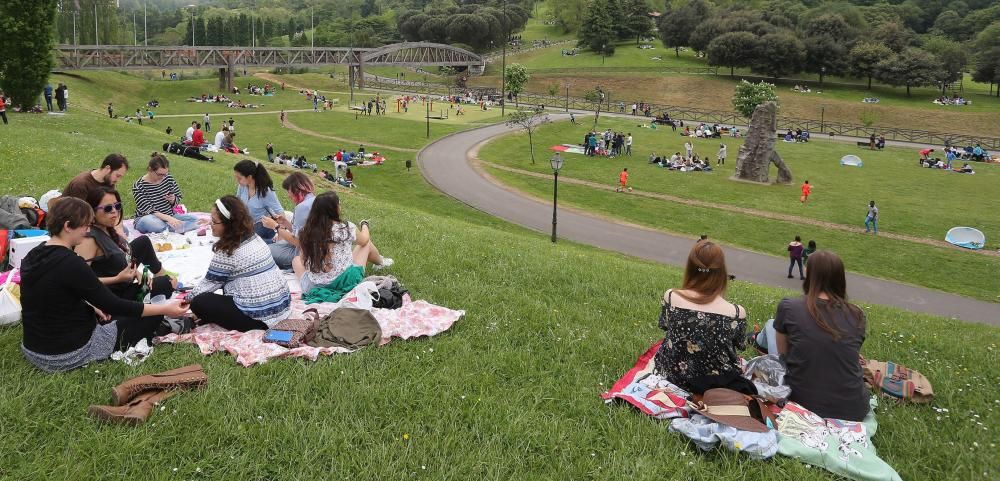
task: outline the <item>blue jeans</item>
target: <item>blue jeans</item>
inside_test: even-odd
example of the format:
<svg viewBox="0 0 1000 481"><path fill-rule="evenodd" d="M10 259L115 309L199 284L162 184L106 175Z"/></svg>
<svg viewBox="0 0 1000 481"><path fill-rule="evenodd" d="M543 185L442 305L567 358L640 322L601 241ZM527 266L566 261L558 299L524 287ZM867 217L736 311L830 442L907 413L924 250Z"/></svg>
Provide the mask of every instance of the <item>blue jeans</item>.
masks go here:
<svg viewBox="0 0 1000 481"><path fill-rule="evenodd" d="M255 222L254 227L255 233L263 240L268 244L273 244L276 233L273 229L270 229L263 226L261 222Z"/></svg>
<svg viewBox="0 0 1000 481"><path fill-rule="evenodd" d="M280 240L269 245L272 256L276 264L279 268L284 270L291 269L292 265L292 261L298 251L296 247L282 240Z"/></svg>
<svg viewBox="0 0 1000 481"><path fill-rule="evenodd" d="M154 215L150 214L137 219L134 224L135 229L139 232L144 234L155 233L159 233L169 229L169 224ZM196 228L198 219L195 216L187 214L174 215L175 219L180 220L183 224L181 229L176 232L187 232Z"/></svg>
<svg viewBox="0 0 1000 481"><path fill-rule="evenodd" d="M765 348L769 354L779 355L776 343L776 332L773 326L774 322L774 319L769 319L765 324L763 329L758 333L755 339L755 343L761 348Z"/></svg>
<svg viewBox="0 0 1000 481"><path fill-rule="evenodd" d="M866 229L866 233L871 231L872 227L874 229L874 233L877 234L878 232L877 219L870 217L866 217L865 222Z"/></svg>

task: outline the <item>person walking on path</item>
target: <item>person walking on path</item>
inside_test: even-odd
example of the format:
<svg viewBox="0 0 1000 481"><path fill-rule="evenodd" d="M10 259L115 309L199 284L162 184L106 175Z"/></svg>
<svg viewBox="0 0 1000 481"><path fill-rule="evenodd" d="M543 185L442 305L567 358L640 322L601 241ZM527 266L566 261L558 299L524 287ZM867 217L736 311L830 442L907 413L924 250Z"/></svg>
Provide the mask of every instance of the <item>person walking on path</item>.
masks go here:
<svg viewBox="0 0 1000 481"><path fill-rule="evenodd" d="M871 200L869 204L868 212L865 221L866 233L870 233L873 228L874 230L874 235L878 235L878 227L877 223L878 219L878 209L875 204L875 200Z"/></svg>
<svg viewBox="0 0 1000 481"><path fill-rule="evenodd" d="M63 111L68 111L68 86L64 85L63 86Z"/></svg>
<svg viewBox="0 0 1000 481"><path fill-rule="evenodd" d="M8 124L8 120L6 114L6 101L2 91L0 91L0 118L2 118L3 124L6 125Z"/></svg>
<svg viewBox="0 0 1000 481"><path fill-rule="evenodd" d="M267 157L269 162L274 162L274 150L272 142L268 142L266 148Z"/></svg>
<svg viewBox="0 0 1000 481"><path fill-rule="evenodd" d="M693 158L693 146L691 142L690 141L686 141L684 145L686 153L686 160L689 160Z"/></svg>
<svg viewBox="0 0 1000 481"><path fill-rule="evenodd" d="M632 148L633 138L631 133L628 133L628 134L625 140L626 153L627 157L632 155Z"/></svg>
<svg viewBox="0 0 1000 481"><path fill-rule="evenodd" d="M870 135L869 140L869 149L871 150L875 150L876 146L876 137L874 132Z"/></svg>
<svg viewBox="0 0 1000 481"><path fill-rule="evenodd" d="M279 115L280 122L282 127L285 127L286 115L285 111L282 109Z"/></svg>
<svg viewBox="0 0 1000 481"><path fill-rule="evenodd" d="M790 242L787 248L789 254L790 262L788 269L788 278L793 278L793 267L798 263L799 276L801 280L805 279L803 268L803 257L804 247L799 236L795 236L794 241Z"/></svg>
<svg viewBox="0 0 1000 481"><path fill-rule="evenodd" d="M51 112L53 109L52 101L53 95L53 88L50 83L45 85L44 92L44 99L45 97L47 111Z"/></svg>
<svg viewBox="0 0 1000 481"><path fill-rule="evenodd" d="M805 180L801 187L801 192L802 194L800 198L800 202L804 204L806 203L811 192L811 186L808 180Z"/></svg>
<svg viewBox="0 0 1000 481"><path fill-rule="evenodd" d="M802 261L804 265L808 265L808 257L817 251L817 245L815 240L809 240L807 246L804 250L802 256Z"/></svg>
<svg viewBox="0 0 1000 481"><path fill-rule="evenodd" d="M717 157L717 165L724 165L727 155L727 146L724 144L720 144L720 148Z"/></svg>
<svg viewBox="0 0 1000 481"><path fill-rule="evenodd" d="M210 121L210 117L208 113L205 113L203 117L204 130L207 132L211 132Z"/></svg>
<svg viewBox="0 0 1000 481"><path fill-rule="evenodd" d="M109 102L108 106L107 107L107 111L110 119L114 117L113 112L114 110L113 105L114 104Z"/></svg>
<svg viewBox="0 0 1000 481"><path fill-rule="evenodd" d="M616 192L624 192L626 189L631 192L632 188L631 187L627 187L627 183L629 175L627 167L623 169L619 176L619 182L620 186L616 190Z"/></svg>

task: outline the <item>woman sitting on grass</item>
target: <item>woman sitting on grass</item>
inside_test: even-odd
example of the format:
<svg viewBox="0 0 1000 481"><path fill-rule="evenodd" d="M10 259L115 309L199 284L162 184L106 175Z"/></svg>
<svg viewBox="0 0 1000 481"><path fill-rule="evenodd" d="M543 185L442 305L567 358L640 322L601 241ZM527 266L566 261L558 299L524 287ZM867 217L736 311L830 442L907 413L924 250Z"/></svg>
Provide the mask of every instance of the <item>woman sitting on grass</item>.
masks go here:
<svg viewBox="0 0 1000 481"><path fill-rule="evenodd" d="M214 256L203 280L190 294L192 312L202 321L212 323L226 329L244 332L252 330L266 329L289 316L291 299L287 284L274 262L268 246L255 234L249 212L243 203L234 196L226 196L215 201L212 211L212 234L220 240L213 246ZM220 289L224 292L220 295L214 292Z"/></svg>
<svg viewBox="0 0 1000 481"><path fill-rule="evenodd" d="M301 255L293 259L293 270L300 283L303 295L307 294L315 287L323 287L336 297L335 302L363 280L367 263L371 262L376 270L393 265L393 259L382 257L375 245L371 241L367 220L361 221L359 228L349 221L342 220L339 198L335 192L327 192L316 197L308 218L299 236Z"/></svg>
<svg viewBox="0 0 1000 481"><path fill-rule="evenodd" d="M130 348L144 339L149 340L165 316L178 317L187 312L187 306L177 301L154 305L121 299L109 290L86 263L73 249L83 243L94 219L94 212L86 202L77 198L65 197L52 201L47 217L47 226L51 239L44 244L31 250L22 262L21 296L23 325L22 353L31 364L44 371L55 372L70 370L95 361L108 359L115 350Z"/></svg>
<svg viewBox="0 0 1000 481"><path fill-rule="evenodd" d="M169 163L166 157L161 154L154 152L149 161L146 174L135 181L132 190L136 204L135 227L137 231L144 234L161 232L171 229L176 232L186 232L198 227L198 219L194 216L186 214L175 214L173 210L180 202L182 194L175 180L169 173Z"/></svg>
<svg viewBox="0 0 1000 481"><path fill-rule="evenodd" d="M861 309L847 301L845 269L842 260L833 252L819 251L809 256L803 290L805 295L795 298L785 298L778 305L774 320L769 321L756 339L758 350L776 350L788 367L784 381L791 389L790 400L798 403L822 417L861 422L869 411L870 392L864 383L863 370L859 362L860 350L865 339L866 317Z"/></svg>
<svg viewBox="0 0 1000 481"><path fill-rule="evenodd" d="M148 237L141 236L130 242L120 236L117 228L122 222L122 204L120 194L112 188L103 187L91 192L87 200L94 213L93 220L90 231L75 249L76 253L88 263L101 282L120 298L128 300L141 301L147 287L151 297L161 295L171 297L177 281L167 276ZM138 264L144 264L153 275L146 286L138 284L142 279L142 270L138 268Z"/></svg>
<svg viewBox="0 0 1000 481"><path fill-rule="evenodd" d="M666 336L655 357L655 372L674 384L694 394L700 394L709 388L722 387L745 391L742 379L738 353L746 347L746 310L741 306L730 303L723 297L729 280L723 251L716 243L701 239L690 251L684 274L683 289L666 291L659 320L659 326L666 331Z"/></svg>
<svg viewBox="0 0 1000 481"><path fill-rule="evenodd" d="M280 222L283 216L284 211L273 188L273 182L265 167L259 163L252 160L243 160L234 164L234 175L238 185L236 196L245 204L252 218L253 227L257 234L268 244L272 243L275 235L275 231L264 227L261 222L261 218L267 216Z"/></svg>

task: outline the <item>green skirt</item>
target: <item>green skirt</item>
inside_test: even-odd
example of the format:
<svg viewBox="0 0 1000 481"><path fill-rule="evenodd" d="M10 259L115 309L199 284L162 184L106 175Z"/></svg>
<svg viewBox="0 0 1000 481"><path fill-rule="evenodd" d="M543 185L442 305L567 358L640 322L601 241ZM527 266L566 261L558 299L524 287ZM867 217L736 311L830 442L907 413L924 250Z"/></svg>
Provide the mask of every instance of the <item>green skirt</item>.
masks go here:
<svg viewBox="0 0 1000 481"><path fill-rule="evenodd" d="M337 303L349 292L364 280L364 269L362 266L352 265L328 284L316 286L303 294L303 300L308 304L326 302Z"/></svg>

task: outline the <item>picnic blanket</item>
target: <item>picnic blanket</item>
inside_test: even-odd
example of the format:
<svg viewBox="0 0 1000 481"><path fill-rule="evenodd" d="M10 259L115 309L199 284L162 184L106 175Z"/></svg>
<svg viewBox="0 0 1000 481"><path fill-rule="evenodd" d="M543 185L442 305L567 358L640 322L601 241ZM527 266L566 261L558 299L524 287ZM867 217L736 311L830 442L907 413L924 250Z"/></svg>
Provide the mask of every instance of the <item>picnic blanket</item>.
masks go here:
<svg viewBox="0 0 1000 481"><path fill-rule="evenodd" d="M662 341L661 339L640 356L635 365L606 392L600 395L608 404L618 400L627 402L645 414L658 419L671 420L670 430L687 435L700 449L707 450L721 444L732 450L744 452L757 459L766 458L776 454L790 457L850 479L860 481L897 481L901 479L894 469L878 457L871 439L877 429L874 411L878 401L873 396L870 402L872 409L862 423L820 417L794 402L787 402L782 409L769 403L778 420L778 429L764 433L777 439L776 447L767 436L746 438L746 432L716 423L686 406L687 392L654 373L654 357Z"/></svg>
<svg viewBox="0 0 1000 481"><path fill-rule="evenodd" d="M570 144L562 144L550 147L550 150L558 152L572 153L581 155L585 154L584 148L578 145Z"/></svg>
<svg viewBox="0 0 1000 481"><path fill-rule="evenodd" d="M259 330L244 333L225 330L213 324L207 324L194 329L191 333L180 335L172 334L155 339L153 343L195 343L204 355L222 351L232 354L240 365L247 367L275 358L300 357L315 361L321 355L353 352L343 348L316 348L307 346L291 349L262 341L265 331ZM454 310L432 304L423 300L413 301L408 294L403 297L403 306L398 309L370 309L380 326L383 336L379 345L384 345L394 338L407 339L423 336L433 336L447 330L466 313L462 310ZM192 231L185 234L169 233L149 234L154 247L160 249L158 256L165 269L177 274L179 282L186 286L196 285L204 277L213 255L211 249L216 240L212 235L198 236L198 231ZM302 318L305 309L316 308L322 318L340 306L360 307L358 288L353 290L337 303L319 303L306 305L302 299L300 286L293 273L287 271L284 275L292 295L291 318ZM134 238L141 235L130 228L129 238ZM191 213L197 216L208 215L203 213Z"/></svg>

